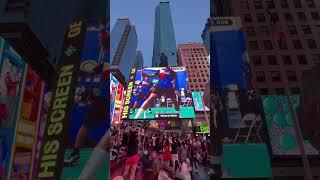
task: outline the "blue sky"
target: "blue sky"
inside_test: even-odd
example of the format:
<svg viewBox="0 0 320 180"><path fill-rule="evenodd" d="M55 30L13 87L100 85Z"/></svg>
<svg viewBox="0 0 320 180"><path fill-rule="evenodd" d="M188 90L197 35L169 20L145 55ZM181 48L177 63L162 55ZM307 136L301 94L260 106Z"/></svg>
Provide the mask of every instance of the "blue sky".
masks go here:
<svg viewBox="0 0 320 180"><path fill-rule="evenodd" d="M138 50L142 50L144 61L144 66L150 66L152 61L153 43L155 11L155 7L159 4L160 0L111 0L110 4L111 6L110 12L111 18L111 30L115 23L118 18L129 18L130 22L135 25L138 37ZM174 27L176 40L177 44L192 42L198 42L202 43L201 33L210 14L210 0L170 0L171 7L171 11Z"/></svg>

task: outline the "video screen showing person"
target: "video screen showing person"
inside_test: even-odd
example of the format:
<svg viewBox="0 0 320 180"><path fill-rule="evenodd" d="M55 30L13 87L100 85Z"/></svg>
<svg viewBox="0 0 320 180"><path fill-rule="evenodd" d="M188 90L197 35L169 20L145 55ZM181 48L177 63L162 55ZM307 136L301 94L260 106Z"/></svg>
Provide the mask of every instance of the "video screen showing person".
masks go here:
<svg viewBox="0 0 320 180"><path fill-rule="evenodd" d="M131 102L130 106L129 119L149 119L172 118L176 118L185 119L194 118L195 114L193 105L193 101L191 93L188 89L188 84L187 73L185 67L170 67L153 67L137 70L134 76L134 81L132 91L127 91L127 93L132 93L125 96L127 97L131 95Z"/></svg>

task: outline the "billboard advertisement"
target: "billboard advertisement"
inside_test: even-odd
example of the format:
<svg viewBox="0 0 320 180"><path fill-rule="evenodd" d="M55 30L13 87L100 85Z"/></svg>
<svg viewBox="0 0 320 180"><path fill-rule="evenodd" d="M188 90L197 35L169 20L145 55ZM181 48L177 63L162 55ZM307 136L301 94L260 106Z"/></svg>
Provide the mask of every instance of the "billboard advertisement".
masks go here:
<svg viewBox="0 0 320 180"><path fill-rule="evenodd" d="M199 112L206 110L206 111L210 111L210 110L206 105L205 107L203 99L204 93L203 91L198 92L196 91L194 92L192 92L192 96L193 98L195 111L201 111Z"/></svg>
<svg viewBox="0 0 320 180"><path fill-rule="evenodd" d="M62 53L57 70L58 76L53 94L44 136L45 141L42 144L39 159L39 170L36 176L37 179L82 179L79 177L93 179L108 179L109 175L108 157L109 153L106 148L98 145L105 145L105 137L109 128L110 123L109 104L110 91L109 82L110 78L109 69L109 49L107 45L109 41L109 21L99 22L76 21L68 27L63 48ZM100 165L95 159L99 155ZM91 168L96 165L99 167ZM95 163L91 163L95 160Z"/></svg>
<svg viewBox="0 0 320 180"><path fill-rule="evenodd" d="M179 119L189 119L195 117L192 95L190 90L188 90L188 82L186 68L184 67L149 67L151 68L137 69L132 69L125 97L124 108L122 115L122 119L127 119L131 120L138 119L164 119L168 118L170 119L174 118Z"/></svg>
<svg viewBox="0 0 320 180"><path fill-rule="evenodd" d="M123 101L124 91L124 86L120 83L119 82L116 95L114 105L115 103L114 111L113 115L112 120L115 124L120 124L122 119L121 118L121 114Z"/></svg>
<svg viewBox="0 0 320 180"><path fill-rule="evenodd" d="M64 158L64 166L62 175L62 179L66 179L70 178L79 177L80 173L89 159L92 153L96 143L100 141L100 140L109 128L110 122L108 111L109 105L109 97L108 93L109 85L106 78L105 80L104 72L106 70L109 59L104 56L104 50L101 45L99 36L102 29L99 24L87 24L83 49L82 52L79 69L79 74L76 83L75 82L76 92L71 112L70 132L65 135L72 138L66 143ZM93 179L103 179L108 177L107 162L105 164Z"/></svg>
<svg viewBox="0 0 320 180"><path fill-rule="evenodd" d="M242 120L251 115L260 116L262 109L259 105L259 101L256 97L251 81L251 69L248 56L244 31L241 24L241 19L238 17L217 17L213 19L213 27L211 34L211 57L216 61L212 61L211 66L211 77L211 84L214 88L215 94L214 102L216 110L218 111L216 115L219 116L217 124L218 128L232 128L236 129L241 127Z"/></svg>
<svg viewBox="0 0 320 180"><path fill-rule="evenodd" d="M110 78L110 116L113 124L120 124L121 122L121 116L122 106L124 94L124 87L111 73Z"/></svg>
<svg viewBox="0 0 320 180"><path fill-rule="evenodd" d="M36 142L36 138L38 127L39 120L40 116L40 108L42 104L42 96L44 84L38 75L29 67L27 69L26 79L23 91L23 97L22 104L15 134L14 142L13 155L13 159L11 165L10 175L12 179L18 179L22 176L26 178L23 179L30 179L32 175L34 153Z"/></svg>
<svg viewBox="0 0 320 180"><path fill-rule="evenodd" d="M48 117L49 110L52 94L52 93L46 84L44 84L44 86L42 96L42 103L40 111L40 117L37 130L36 137L33 161L32 175L31 179L35 179L36 175L37 171L38 173L39 158L41 147L42 144L44 140L43 137L45 129L45 125L47 121Z"/></svg>
<svg viewBox="0 0 320 180"><path fill-rule="evenodd" d="M300 152L295 133L294 128L293 119L290 113L288 103L286 96L280 95L266 95L261 97L263 102L263 106L265 114L270 140L273 155L300 155ZM304 139L303 144L304 142L304 147L307 155L319 155L319 151L309 143L308 139ZM302 104L300 104L301 99L300 95L292 95L290 97L293 107L297 113L297 109L301 108Z"/></svg>
<svg viewBox="0 0 320 180"><path fill-rule="evenodd" d="M26 71L26 64L23 60L15 51L5 40L0 37L0 121L0 155L1 159L0 164L0 178L4 179L8 178L9 174L8 174L12 156L14 136L15 131L17 122L19 115L22 102L23 84L24 86Z"/></svg>

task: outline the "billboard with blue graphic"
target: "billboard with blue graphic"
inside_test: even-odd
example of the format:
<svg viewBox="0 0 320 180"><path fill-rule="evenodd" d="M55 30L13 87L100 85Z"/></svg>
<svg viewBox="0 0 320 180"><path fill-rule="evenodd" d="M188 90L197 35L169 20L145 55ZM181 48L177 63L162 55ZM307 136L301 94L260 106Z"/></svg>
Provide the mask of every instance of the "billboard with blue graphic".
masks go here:
<svg viewBox="0 0 320 180"><path fill-rule="evenodd" d="M213 60L211 63L211 77L212 75L211 86L215 89L216 102L215 103L218 107L218 111L217 115L220 116L217 126L223 128L241 128L243 124L243 120L252 116L261 117L261 109L259 105L259 102L254 91L251 81L251 71L246 44L246 40L243 28L241 24L241 19L238 17L218 17L213 19L214 28L211 32L211 57Z"/></svg>
<svg viewBox="0 0 320 180"><path fill-rule="evenodd" d="M127 88L123 112L122 113L122 119L164 119L168 118L170 119L174 118L187 119L195 117L192 95L190 90L188 90L188 84L186 68L184 67L152 67L139 70L135 69L131 70L131 76Z"/></svg>
<svg viewBox="0 0 320 180"><path fill-rule="evenodd" d="M14 146L13 148L13 143L20 111L22 104L22 98L23 88L25 80L26 74L26 68L27 66L24 60L17 53L12 46L7 43L4 39L0 37L0 159L0 179L7 179L9 175L8 172L9 172L10 164L12 164L13 154Z"/></svg>

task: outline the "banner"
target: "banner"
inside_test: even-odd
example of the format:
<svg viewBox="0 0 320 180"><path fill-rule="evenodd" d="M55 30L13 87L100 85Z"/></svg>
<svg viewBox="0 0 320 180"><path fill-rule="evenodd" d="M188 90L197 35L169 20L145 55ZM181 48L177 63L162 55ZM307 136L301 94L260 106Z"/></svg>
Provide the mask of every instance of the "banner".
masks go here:
<svg viewBox="0 0 320 180"><path fill-rule="evenodd" d="M270 142L273 155L300 155L300 150L298 145L294 128L293 119L290 114L288 102L286 96L280 95L266 95L261 97L263 104L264 110L266 118L267 125L270 138ZM304 139L303 143L304 145L305 151L307 155L313 155L318 156L319 152L316 148L311 145L308 139ZM303 107L300 103L301 95L292 95L290 97L293 107L296 112ZM299 118L299 116L296 117Z"/></svg>
<svg viewBox="0 0 320 180"><path fill-rule="evenodd" d="M195 117L192 95L190 90L188 90L187 75L185 67L155 67L139 70L133 69L131 75L126 96L125 104L122 119L172 119L176 118L181 119L190 119Z"/></svg>
<svg viewBox="0 0 320 180"><path fill-rule="evenodd" d="M37 130L34 151L33 163L32 174L31 179L35 179L38 171L39 163L39 158L40 154L41 146L44 140L43 137L45 129L45 125L47 121L48 117L49 110L52 94L47 85L45 84L43 89L42 98L41 110L40 117Z"/></svg>
<svg viewBox="0 0 320 180"><path fill-rule="evenodd" d="M33 166L34 151L36 143L36 138L38 126L40 115L40 108L42 104L42 96L44 83L36 73L29 67L27 69L26 80L25 85L23 91L23 97L22 106L20 111L20 115L17 124L14 141L13 156L13 163L11 163L11 175L10 175L12 179L19 179L22 175L26 179L31 179Z"/></svg>
<svg viewBox="0 0 320 180"><path fill-rule="evenodd" d="M37 174L37 179L60 179L61 173L61 167L63 167L64 151L66 134L69 130L71 110L75 92L74 91L80 64L79 60L81 55L83 45L85 28L85 23L81 21L76 21L68 27L59 66L57 70L58 74L58 78L53 92L49 116L50 117L47 121L45 133L45 141L41 149L40 156L39 171Z"/></svg>
<svg viewBox="0 0 320 180"><path fill-rule="evenodd" d="M0 37L0 179L7 179L9 175L8 173L10 168L13 157L12 155L13 149L14 134L16 130L17 120L19 116L22 99L22 95L26 72L26 64L23 60L15 51L4 39Z"/></svg>
<svg viewBox="0 0 320 180"><path fill-rule="evenodd" d="M109 115L110 103L109 98L110 86L109 81L110 75L106 75L109 64L109 52L104 49L101 42L101 34L108 30L107 28L108 24L102 24L94 22L87 22L85 29L82 53L80 57L80 66L76 68L79 73L75 85L76 92L74 96L71 108L70 121L70 125L65 134L65 142L64 161L61 179L77 179L83 171L89 160L93 155L94 157L98 142L103 141L103 137L107 132L110 126L110 113ZM109 175L108 159L101 159L101 166L96 168L96 173L89 179L108 179ZM104 157L110 154L105 147L104 152Z"/></svg>

